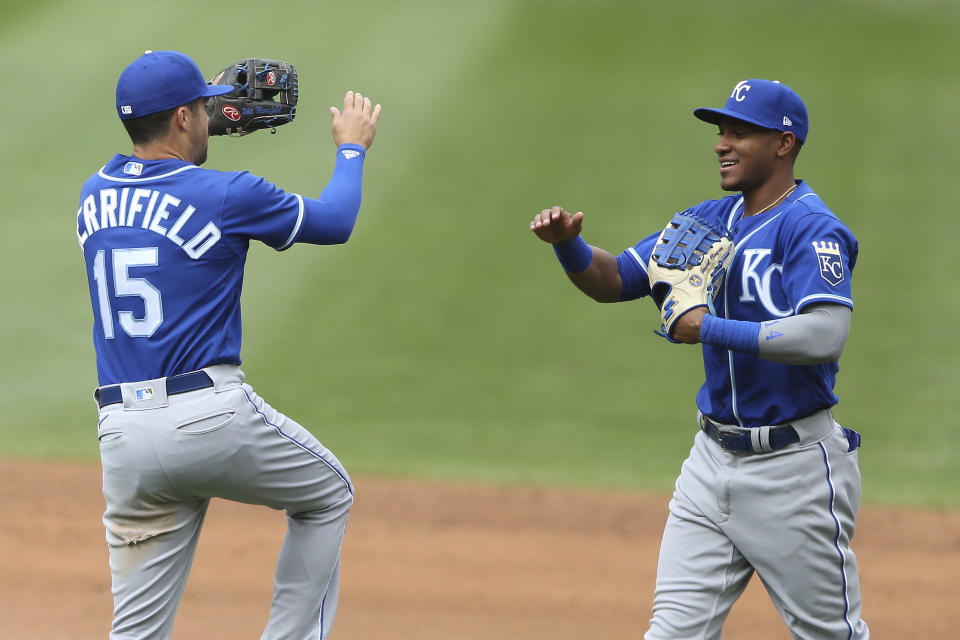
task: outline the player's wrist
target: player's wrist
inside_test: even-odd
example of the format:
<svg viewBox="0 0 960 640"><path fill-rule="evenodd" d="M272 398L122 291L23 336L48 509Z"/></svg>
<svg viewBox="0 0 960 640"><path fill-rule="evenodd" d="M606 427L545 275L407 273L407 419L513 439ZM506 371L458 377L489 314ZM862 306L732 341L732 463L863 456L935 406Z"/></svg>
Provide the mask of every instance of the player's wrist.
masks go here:
<svg viewBox="0 0 960 640"><path fill-rule="evenodd" d="M700 343L723 347L729 350L754 355L758 352L759 344L758 339L761 327L760 323L756 322L734 320L718 318L710 314L704 314L700 326Z"/></svg>
<svg viewBox="0 0 960 640"><path fill-rule="evenodd" d="M362 157L366 152L366 148L362 145L358 143L350 142L343 142L338 145L337 150L338 154L344 150L348 150L359 151Z"/></svg>
<svg viewBox="0 0 960 640"><path fill-rule="evenodd" d="M701 306L692 308L681 315L673 326L670 331L670 336L677 342L689 344L695 344L701 341L700 336L700 332L702 324L702 320L707 313L707 306Z"/></svg>
<svg viewBox="0 0 960 640"><path fill-rule="evenodd" d="M554 251L564 269L570 273L579 273L584 271L591 265L593 258L593 250L591 246L585 242L579 234L572 239L553 244Z"/></svg>

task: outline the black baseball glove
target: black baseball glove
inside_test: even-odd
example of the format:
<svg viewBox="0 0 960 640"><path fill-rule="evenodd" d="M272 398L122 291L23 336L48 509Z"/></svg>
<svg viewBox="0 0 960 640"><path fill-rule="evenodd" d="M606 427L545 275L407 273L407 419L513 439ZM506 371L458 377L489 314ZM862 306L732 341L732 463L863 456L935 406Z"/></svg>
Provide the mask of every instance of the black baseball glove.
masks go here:
<svg viewBox="0 0 960 640"><path fill-rule="evenodd" d="M243 136L260 129L269 128L276 134L276 128L294 120L298 98L298 84L297 73L293 65L283 61L260 59L248 59L230 65L218 74L210 83L214 85L233 85L235 91L208 99L209 135L220 135Z"/></svg>

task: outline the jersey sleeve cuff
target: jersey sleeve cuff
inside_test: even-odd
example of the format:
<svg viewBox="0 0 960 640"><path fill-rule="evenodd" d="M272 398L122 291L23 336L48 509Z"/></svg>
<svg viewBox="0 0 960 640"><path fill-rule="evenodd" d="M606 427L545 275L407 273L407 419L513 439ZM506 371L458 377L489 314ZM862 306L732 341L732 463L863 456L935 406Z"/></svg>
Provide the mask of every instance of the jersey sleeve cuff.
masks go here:
<svg viewBox="0 0 960 640"><path fill-rule="evenodd" d="M799 314L806 307L812 304L823 303L839 304L847 307L853 310L853 300L849 297L832 294L814 294L805 297L798 301L794 309L794 313Z"/></svg>
<svg viewBox="0 0 960 640"><path fill-rule="evenodd" d="M303 223L305 208L304 202L302 196L298 194L294 194L298 202L298 216L296 222L292 231L286 242L279 247L277 247L277 251L284 251L293 245L301 229Z"/></svg>

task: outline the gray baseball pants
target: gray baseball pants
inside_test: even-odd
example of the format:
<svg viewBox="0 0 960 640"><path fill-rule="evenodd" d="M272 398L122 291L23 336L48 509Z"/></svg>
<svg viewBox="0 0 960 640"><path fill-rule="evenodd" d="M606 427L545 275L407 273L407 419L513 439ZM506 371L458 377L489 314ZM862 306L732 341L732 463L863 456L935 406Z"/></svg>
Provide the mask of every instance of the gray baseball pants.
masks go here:
<svg viewBox="0 0 960 640"><path fill-rule="evenodd" d="M867 640L870 632L861 617L861 600L856 559L850 545L862 491L857 449L850 450L849 441L828 409L792 423L802 440L771 453L731 453L699 431L687 460L682 464L661 544L652 619L645 640L719 640L728 613L755 570L795 639L806 640Z"/></svg>
<svg viewBox="0 0 960 640"><path fill-rule="evenodd" d="M244 380L244 373L236 366L218 365L204 369L214 382L214 387L167 396L164 379L122 385L123 401L100 409L98 433L103 471L104 521L109 552L115 610L110 640L169 639L177 607L184 589L209 501L211 497L287 510L288 531L277 561L271 613L261 640L327 639L337 607L340 548L353 498L353 485L341 464L309 431L269 406ZM136 399L146 383L151 390L149 399Z"/></svg>

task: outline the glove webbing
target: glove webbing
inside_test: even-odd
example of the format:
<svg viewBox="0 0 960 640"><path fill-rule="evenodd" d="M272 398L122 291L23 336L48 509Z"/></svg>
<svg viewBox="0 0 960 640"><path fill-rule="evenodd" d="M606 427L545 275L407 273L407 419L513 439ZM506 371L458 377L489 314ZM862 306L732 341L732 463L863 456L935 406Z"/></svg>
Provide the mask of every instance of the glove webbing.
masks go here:
<svg viewBox="0 0 960 640"><path fill-rule="evenodd" d="M654 249L652 256L657 263L664 267L681 269L698 265L702 262L704 255L714 243L727 234L716 229L703 220L687 215L676 214L664 232L661 241Z"/></svg>

